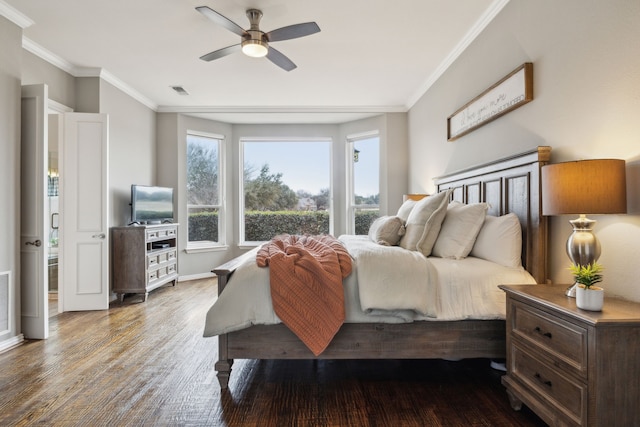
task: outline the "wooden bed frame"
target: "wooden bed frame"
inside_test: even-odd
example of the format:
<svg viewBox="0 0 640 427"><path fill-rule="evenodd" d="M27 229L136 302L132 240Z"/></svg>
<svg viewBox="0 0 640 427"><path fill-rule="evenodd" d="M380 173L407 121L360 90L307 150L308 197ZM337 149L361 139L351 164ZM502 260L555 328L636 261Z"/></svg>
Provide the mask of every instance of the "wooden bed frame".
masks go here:
<svg viewBox="0 0 640 427"><path fill-rule="evenodd" d="M317 358L284 324L268 325L258 325L219 336L219 359L215 365L221 388L227 388L233 359L420 359L441 358L506 358L506 329L504 320L465 320L461 321L429 321L400 324L366 323L345 323L324 352ZM490 204L489 214L497 216L512 212L519 217L523 232L523 264L539 284L546 280L547 220L541 214L540 168L549 161L551 148L544 146L524 153L458 172L435 178L436 187L438 192L453 188L453 199L464 203L485 202ZM212 270L218 277L218 293L221 293L237 266L248 257L255 256L254 250Z"/></svg>

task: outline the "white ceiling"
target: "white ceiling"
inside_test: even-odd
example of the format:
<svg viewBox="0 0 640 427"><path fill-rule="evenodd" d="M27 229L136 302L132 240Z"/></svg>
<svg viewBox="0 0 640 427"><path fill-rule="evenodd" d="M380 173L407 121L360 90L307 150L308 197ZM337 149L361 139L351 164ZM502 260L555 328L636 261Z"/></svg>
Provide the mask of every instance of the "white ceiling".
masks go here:
<svg viewBox="0 0 640 427"><path fill-rule="evenodd" d="M315 122L339 122L386 112L407 111L509 0L368 0L324 0L320 1L262 0L0 0L0 12L13 12L24 21L24 47L75 75L100 75L156 111L179 112L217 119L232 123ZM297 69L287 73L264 58L250 58L238 53L210 62L198 59L204 54L239 42L238 36L214 23L194 9L202 5L208 6L247 29L246 8L259 8L264 14L260 27L265 32L287 25L315 21L321 29L320 33L297 39L272 43L275 47L298 65ZM181 85L190 95L179 96L170 87Z"/></svg>

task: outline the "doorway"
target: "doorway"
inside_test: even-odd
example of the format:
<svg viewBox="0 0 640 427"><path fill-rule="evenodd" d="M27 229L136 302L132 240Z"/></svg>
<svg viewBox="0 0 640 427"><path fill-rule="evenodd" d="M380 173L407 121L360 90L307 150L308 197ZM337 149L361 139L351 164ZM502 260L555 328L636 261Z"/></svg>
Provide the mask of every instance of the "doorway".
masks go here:
<svg viewBox="0 0 640 427"><path fill-rule="evenodd" d="M59 246L61 209L63 205L61 200L60 185L61 166L60 161L60 146L63 135L63 127L62 118L64 113L74 112L71 108L48 99L47 105L48 119L48 129L47 134L48 144L47 191L47 200L45 207L48 227L47 246L48 306L49 310L48 317L50 318L62 312L61 302L61 295L60 278L62 271L60 262L62 245Z"/></svg>
<svg viewBox="0 0 640 427"><path fill-rule="evenodd" d="M59 182L60 178L59 155L59 120L60 118L58 114L48 114L48 160L47 183L47 202L46 204L49 229L47 244L48 274L48 296L49 318L56 316L59 312L58 305L59 261L60 209L61 204L60 201Z"/></svg>
<svg viewBox="0 0 640 427"><path fill-rule="evenodd" d="M67 108L48 99L48 89L45 84L22 86L21 127L21 192L20 297L21 328L24 337L34 339L46 339L49 333L48 320L49 294L48 275L50 254L52 261L51 275L58 278L58 312L107 309L109 300L108 249L108 129L108 116L104 114L72 113ZM50 120L58 143L58 158L57 173L49 164ZM58 180L58 212L53 211L55 202L49 199L49 182L53 193ZM58 274L54 274L56 257ZM64 217L59 216L62 211L67 212ZM54 239L57 230L59 240Z"/></svg>

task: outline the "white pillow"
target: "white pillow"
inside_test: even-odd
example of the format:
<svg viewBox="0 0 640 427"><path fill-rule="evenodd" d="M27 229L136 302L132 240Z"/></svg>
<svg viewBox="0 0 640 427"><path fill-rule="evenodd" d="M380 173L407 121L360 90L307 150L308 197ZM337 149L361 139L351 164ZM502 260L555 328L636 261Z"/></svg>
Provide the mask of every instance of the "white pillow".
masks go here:
<svg viewBox="0 0 640 427"><path fill-rule="evenodd" d="M407 199L409 200L404 201L397 213L396 216L399 217L406 223L407 220L410 214L410 213L417 202L418 201L411 199Z"/></svg>
<svg viewBox="0 0 640 427"><path fill-rule="evenodd" d="M372 241L385 246L395 246L399 243L400 239L405 232L404 220L396 216L383 216L378 218L371 224L368 235Z"/></svg>
<svg viewBox="0 0 640 427"><path fill-rule="evenodd" d="M499 217L491 216L487 215L478 235L470 255L471 256L494 262L507 267L521 267L522 241L522 236L521 225L517 216L513 212Z"/></svg>
<svg viewBox="0 0 640 427"><path fill-rule="evenodd" d="M463 259L469 254L473 247L477 236L485 220L488 205L485 203L465 204L457 202L452 202L448 206L444 220L439 234L433 248L432 255L443 258Z"/></svg>
<svg viewBox="0 0 640 427"><path fill-rule="evenodd" d="M429 256L441 227L442 222L446 213L446 209L450 198L451 190L449 190L421 199L416 203L408 217L405 227L406 229L405 234L400 241L400 246L409 250L416 250L422 252L425 256Z"/></svg>

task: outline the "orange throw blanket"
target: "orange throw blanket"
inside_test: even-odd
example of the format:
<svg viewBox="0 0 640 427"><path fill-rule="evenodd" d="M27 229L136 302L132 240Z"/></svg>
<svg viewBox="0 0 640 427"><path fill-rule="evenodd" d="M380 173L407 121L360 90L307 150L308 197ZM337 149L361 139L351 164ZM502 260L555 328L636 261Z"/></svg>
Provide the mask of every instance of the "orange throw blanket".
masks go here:
<svg viewBox="0 0 640 427"><path fill-rule="evenodd" d="M270 287L274 311L285 325L296 334L311 351L317 356L324 351L345 320L344 295L342 280L351 273L351 257L341 242L329 235L315 236L281 235L274 238L259 249L256 258L259 267L270 267Z"/></svg>

